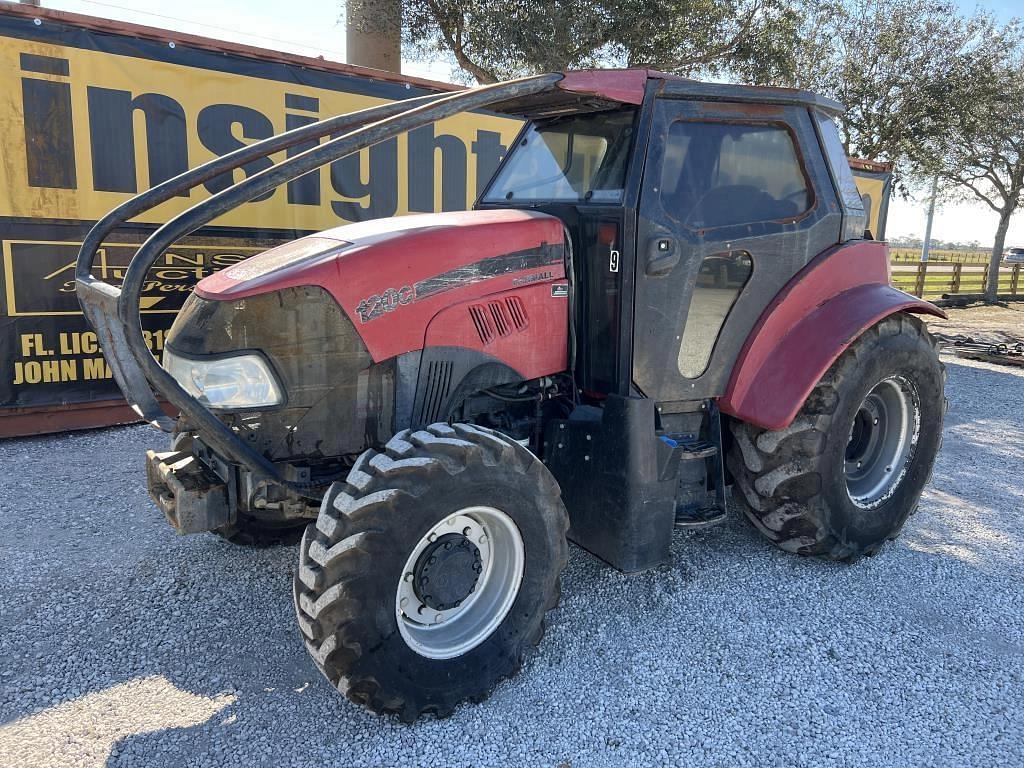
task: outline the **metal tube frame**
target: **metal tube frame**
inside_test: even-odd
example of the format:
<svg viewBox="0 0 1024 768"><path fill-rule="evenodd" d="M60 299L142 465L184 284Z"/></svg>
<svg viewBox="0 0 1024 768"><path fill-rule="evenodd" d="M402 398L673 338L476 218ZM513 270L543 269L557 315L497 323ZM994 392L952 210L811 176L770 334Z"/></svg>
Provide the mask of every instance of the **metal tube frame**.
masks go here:
<svg viewBox="0 0 1024 768"><path fill-rule="evenodd" d="M142 287L150 268L174 241L193 232L219 216L279 186L335 160L415 128L458 114L504 101L549 91L563 76L559 74L548 74L473 88L451 94L431 95L374 107L320 121L241 148L195 168L130 199L97 222L85 238L76 265L76 291L84 313L96 331L104 356L129 404L148 422L169 432L175 423L164 414L153 393L154 388L183 413L203 438L219 454L250 469L259 479L277 483L309 498L316 498L315 485L286 480L273 463L250 447L221 420L187 392L157 362L145 343L139 310ZM157 229L138 250L129 263L120 289L91 275L97 252L106 236L128 220L220 174L276 152L341 131L347 132L280 162L233 185L196 204Z"/></svg>

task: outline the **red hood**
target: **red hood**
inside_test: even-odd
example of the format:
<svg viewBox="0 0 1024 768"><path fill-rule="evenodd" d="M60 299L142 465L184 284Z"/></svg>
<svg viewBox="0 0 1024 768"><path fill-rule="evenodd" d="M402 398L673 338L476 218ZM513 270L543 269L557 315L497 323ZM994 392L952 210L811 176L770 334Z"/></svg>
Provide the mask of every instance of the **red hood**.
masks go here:
<svg viewBox="0 0 1024 768"><path fill-rule="evenodd" d="M457 302L508 289L535 279L563 279L562 247L564 236L561 220L544 213L503 209L403 216L345 225L293 241L255 256L200 281L195 290L200 297L211 300L236 300L285 288L312 285L321 286L332 294L358 329L375 361L423 347L425 325L438 311Z"/></svg>

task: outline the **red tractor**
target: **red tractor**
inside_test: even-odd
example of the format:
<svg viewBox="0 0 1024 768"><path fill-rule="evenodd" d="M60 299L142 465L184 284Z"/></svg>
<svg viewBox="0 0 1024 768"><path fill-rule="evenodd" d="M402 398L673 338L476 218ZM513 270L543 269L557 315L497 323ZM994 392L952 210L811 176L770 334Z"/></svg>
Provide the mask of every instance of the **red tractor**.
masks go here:
<svg viewBox="0 0 1024 768"><path fill-rule="evenodd" d="M299 628L317 667L354 702L411 720L428 711L444 716L465 699L480 700L500 679L513 674L542 634L544 613L556 605L569 539L623 572L667 563L673 527L714 525L726 515L726 492L759 531L785 551L845 561L872 554L897 533L916 506L938 450L944 412L943 369L919 313L942 316L938 308L890 287L887 247L865 233L865 213L833 121L841 105L802 91L700 83L643 69L552 74L379 106L293 130L228 154L137 196L99 222L84 243L77 270L78 295L123 392L146 419L175 434L171 451L147 457L150 493L179 532L213 531L232 540L259 544L288 539L304 529L293 590ZM472 211L359 222L288 242L202 280L173 324L160 365L146 348L137 309L146 272L172 243L223 213L327 163L421 125L476 108L523 118L525 125ZM164 225L140 248L118 289L91 275L96 250L112 230L139 213L252 160L301 144L309 148L210 197ZM164 416L154 391L181 413L176 421Z"/></svg>

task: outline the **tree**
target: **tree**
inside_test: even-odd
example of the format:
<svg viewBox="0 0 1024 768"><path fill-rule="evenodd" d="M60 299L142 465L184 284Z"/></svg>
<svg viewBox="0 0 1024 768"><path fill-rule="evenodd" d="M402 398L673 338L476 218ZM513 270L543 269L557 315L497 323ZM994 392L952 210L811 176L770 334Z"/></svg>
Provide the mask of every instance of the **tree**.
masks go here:
<svg viewBox="0 0 1024 768"><path fill-rule="evenodd" d="M345 5L346 43L346 61L351 64L397 72L401 70L401 0L347 0Z"/></svg>
<svg viewBox="0 0 1024 768"><path fill-rule="evenodd" d="M731 75L758 82L792 77L792 50L799 43L800 10L788 0L509 0L403 0L403 32L407 49L426 59L446 55L480 84L536 73L594 66L649 67L686 75Z"/></svg>
<svg viewBox="0 0 1024 768"><path fill-rule="evenodd" d="M921 148L946 132L955 118L956 102L966 85L955 80L972 76L971 63L999 32L991 16L979 13L969 17L962 17L954 4L947 0L813 0L806 5L800 36L803 43L794 50L794 77L780 79L777 84L805 88L840 101L847 108L839 123L847 155L896 163L897 178L905 184L907 171L917 167Z"/></svg>
<svg viewBox="0 0 1024 768"><path fill-rule="evenodd" d="M806 88L836 99L848 107L840 126L848 154L897 164L897 176L917 162L917 149L944 130L954 107L949 101L959 91L948 88L949 73L969 73L967 65L998 31L992 17L981 13L963 18L952 0L579 0L402 0L403 30L407 51L426 59L445 55L481 84L541 72L592 66L644 66L684 75Z"/></svg>
<svg viewBox="0 0 1024 768"><path fill-rule="evenodd" d="M998 269L1011 216L1021 206L1024 169L1021 153L1024 130L1024 71L1020 63L1020 26L1015 20L1001 28L990 14L979 12L965 18L949 0L822 0L808 4L801 33L802 45L795 49L794 76L787 84L813 90L843 103L847 109L839 121L848 155L894 162L897 180L903 191L939 180L946 197L969 195L983 202L1000 216L989 263L988 299L996 297Z"/></svg>
<svg viewBox="0 0 1024 768"><path fill-rule="evenodd" d="M999 268L1005 244L1006 234L1013 214L1024 207L1024 53L1016 43L1007 45L1004 40L995 42L980 60L972 63L972 76L968 79L957 78L949 87L959 88L955 118L947 132L925 145L919 165L921 172L934 174L951 194L955 194L984 203L998 215L998 222L989 261L986 301L997 299Z"/></svg>

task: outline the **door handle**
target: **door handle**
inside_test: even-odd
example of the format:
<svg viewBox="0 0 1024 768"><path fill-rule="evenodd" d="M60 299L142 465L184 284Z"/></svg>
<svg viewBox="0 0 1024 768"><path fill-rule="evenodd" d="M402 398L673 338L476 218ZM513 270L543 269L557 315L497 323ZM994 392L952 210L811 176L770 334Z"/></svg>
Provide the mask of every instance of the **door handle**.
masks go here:
<svg viewBox="0 0 1024 768"><path fill-rule="evenodd" d="M647 276L656 277L664 276L670 273L679 261L680 257L680 250L674 237L656 236L649 239L647 247L646 265L645 270Z"/></svg>

